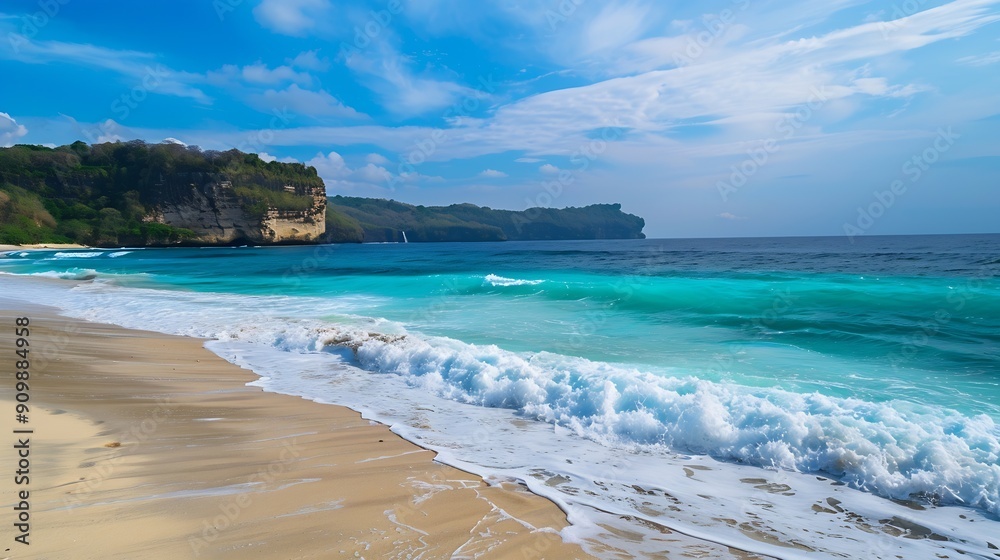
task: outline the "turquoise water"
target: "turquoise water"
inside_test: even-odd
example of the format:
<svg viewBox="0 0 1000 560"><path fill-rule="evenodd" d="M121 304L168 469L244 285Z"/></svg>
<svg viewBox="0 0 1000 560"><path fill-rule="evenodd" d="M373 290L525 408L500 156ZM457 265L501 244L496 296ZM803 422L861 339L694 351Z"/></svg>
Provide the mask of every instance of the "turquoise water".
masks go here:
<svg viewBox="0 0 1000 560"><path fill-rule="evenodd" d="M123 285L233 294L356 299L352 313L404 323L408 329L477 344L493 344L515 352L548 352L640 367L662 374L689 374L705 379L884 402L897 399L952 408L970 414L984 413L1000 420L1000 236L923 236L858 239L854 245L837 238L742 240L669 240L480 244L429 244L264 248L143 250L117 256L110 250L93 257L73 258L69 252L42 253L4 261L3 270L22 273L101 273Z"/></svg>
<svg viewBox="0 0 1000 560"><path fill-rule="evenodd" d="M332 354L359 370L403 379L409 388L467 406L503 408L568 430L603 446L702 454L741 464L827 475L879 496L972 507L996 516L1000 507L1000 239L993 235L839 238L813 238L374 245L258 248L167 249L15 252L0 260L0 272L87 281L62 295L39 284L39 296L81 317L265 346L285 352Z"/></svg>

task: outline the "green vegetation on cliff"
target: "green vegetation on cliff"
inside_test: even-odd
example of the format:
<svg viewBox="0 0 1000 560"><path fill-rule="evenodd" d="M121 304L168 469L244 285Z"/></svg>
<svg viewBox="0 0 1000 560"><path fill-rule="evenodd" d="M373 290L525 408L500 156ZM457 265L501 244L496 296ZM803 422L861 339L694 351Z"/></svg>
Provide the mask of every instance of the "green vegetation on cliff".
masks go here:
<svg viewBox="0 0 1000 560"><path fill-rule="evenodd" d="M41 146L23 145L0 149L0 243L77 243L100 246L143 245L166 245L184 242L197 243L197 236L190 230L151 221L148 216L162 203L179 201L190 195L192 185L213 181L229 181L239 204L250 216L261 217L269 210L304 211L313 205L310 189L324 187L314 168L303 165L261 161L257 155L231 150L224 152L206 151L174 144L148 144L135 141L89 145L79 142L53 149ZM283 187L294 186L294 193Z"/></svg>
<svg viewBox="0 0 1000 560"><path fill-rule="evenodd" d="M533 208L523 211L496 210L469 204L458 204L445 207L415 206L390 200L337 196L329 198L327 211L327 240L331 242L403 242L403 231L407 240L415 242L436 241L493 241L518 240L595 239L635 239L644 238L642 231L645 224L642 218L622 212L620 204L600 204L579 208Z"/></svg>

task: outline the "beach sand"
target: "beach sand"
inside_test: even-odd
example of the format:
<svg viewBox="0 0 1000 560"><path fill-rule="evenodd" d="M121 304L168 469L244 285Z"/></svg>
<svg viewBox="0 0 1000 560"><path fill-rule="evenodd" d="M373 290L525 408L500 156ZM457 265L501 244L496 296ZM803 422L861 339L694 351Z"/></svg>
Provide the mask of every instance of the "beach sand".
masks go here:
<svg viewBox="0 0 1000 560"><path fill-rule="evenodd" d="M66 319L41 308L9 304L0 313L0 356L14 366L14 316L30 316L30 408L28 424L15 424L13 381L4 383L2 410L6 436L4 464L14 470L14 429L30 428L30 483L17 487L10 472L3 475L1 558L284 558L589 558L580 547L564 542L558 532L568 524L564 514L552 503L511 482L492 487L478 477L433 461L435 454L406 441L348 408L321 404L245 386L257 376L215 356L195 340ZM30 546L16 542L11 531L17 490L30 490Z"/></svg>
<svg viewBox="0 0 1000 560"><path fill-rule="evenodd" d="M6 252L22 250L53 249L86 249L90 247L78 244L64 244L45 243L41 244L14 245L6 244L0 244L0 252Z"/></svg>

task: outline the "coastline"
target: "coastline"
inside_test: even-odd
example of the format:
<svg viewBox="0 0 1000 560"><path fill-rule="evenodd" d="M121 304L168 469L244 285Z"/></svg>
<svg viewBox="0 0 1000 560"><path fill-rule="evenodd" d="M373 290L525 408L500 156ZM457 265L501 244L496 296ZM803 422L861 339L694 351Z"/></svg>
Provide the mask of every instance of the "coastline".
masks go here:
<svg viewBox="0 0 1000 560"><path fill-rule="evenodd" d="M559 532L568 525L565 515L556 505L515 483L488 485L479 477L433 461L435 455L344 407L320 404L247 386L257 376L212 354L197 340L58 317L52 310L0 300L0 321L13 325L14 317L29 315L34 362L31 369L30 398L31 456L30 549L12 540L3 545L12 559L56 556L152 558L296 558L363 557L372 558L473 556L487 558L590 558L579 546L563 541ZM2 484L4 510L9 512L16 501L13 480ZM0 345L13 351L13 329L5 329ZM13 411L14 394L5 390L3 406Z"/></svg>
<svg viewBox="0 0 1000 560"><path fill-rule="evenodd" d="M18 245L8 244L0 244L0 253L5 253L15 251L46 249L89 249L90 247L83 245L73 243L65 244L41 243L39 244Z"/></svg>

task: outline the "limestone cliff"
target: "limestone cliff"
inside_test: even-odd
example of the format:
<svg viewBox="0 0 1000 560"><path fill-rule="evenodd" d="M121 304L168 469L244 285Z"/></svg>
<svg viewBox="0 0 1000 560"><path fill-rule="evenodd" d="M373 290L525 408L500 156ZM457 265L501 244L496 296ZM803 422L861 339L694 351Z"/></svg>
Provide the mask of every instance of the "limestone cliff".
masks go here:
<svg viewBox="0 0 1000 560"><path fill-rule="evenodd" d="M90 145L80 142L54 148L29 145L0 148L0 243L76 243L100 247L197 245L292 244L320 242L326 229L326 188L316 169L303 164L261 160L258 155L232 150L222 152L171 143L151 144L139 140Z"/></svg>
<svg viewBox="0 0 1000 560"><path fill-rule="evenodd" d="M195 234L194 244L212 245L255 244L297 244L319 242L325 231L326 195L324 189L285 186L284 191L313 198L311 207L305 210L278 209L268 205L261 215L249 208L246 199L238 195L231 181L210 180L201 184L190 182L188 192L177 192L176 188L170 189L176 194L169 200L161 203L143 220L190 230Z"/></svg>

